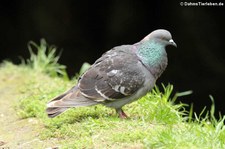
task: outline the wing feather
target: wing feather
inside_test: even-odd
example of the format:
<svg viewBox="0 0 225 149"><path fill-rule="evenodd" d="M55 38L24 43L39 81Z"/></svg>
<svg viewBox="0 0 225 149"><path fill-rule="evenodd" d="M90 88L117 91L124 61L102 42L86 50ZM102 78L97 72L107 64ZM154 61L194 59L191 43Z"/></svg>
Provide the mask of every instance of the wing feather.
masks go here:
<svg viewBox="0 0 225 149"><path fill-rule="evenodd" d="M140 62L137 56L128 49L124 48L114 49L104 54L101 58L97 60L87 72L83 74L79 81L78 87L83 95L96 101L110 101L123 98L129 96L133 94L142 87L143 83L144 83L145 77L140 67Z"/></svg>

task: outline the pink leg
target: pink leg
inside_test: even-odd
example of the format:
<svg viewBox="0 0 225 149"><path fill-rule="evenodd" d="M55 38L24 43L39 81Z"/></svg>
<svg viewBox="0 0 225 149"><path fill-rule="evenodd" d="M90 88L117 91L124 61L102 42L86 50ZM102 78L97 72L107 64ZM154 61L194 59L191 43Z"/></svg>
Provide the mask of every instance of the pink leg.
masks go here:
<svg viewBox="0 0 225 149"><path fill-rule="evenodd" d="M128 118L128 117L124 111L120 108L118 109L116 109L116 111L121 119L123 119Z"/></svg>

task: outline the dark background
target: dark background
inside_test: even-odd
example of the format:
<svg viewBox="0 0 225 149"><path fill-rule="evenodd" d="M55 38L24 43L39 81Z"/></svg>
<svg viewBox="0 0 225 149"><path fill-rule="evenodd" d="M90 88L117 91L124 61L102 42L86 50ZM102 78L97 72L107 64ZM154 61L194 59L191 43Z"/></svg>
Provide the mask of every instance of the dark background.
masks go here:
<svg viewBox="0 0 225 149"><path fill-rule="evenodd" d="M16 63L20 62L19 56L26 58L30 57L27 48L27 42L31 40L39 43L41 38L45 38L49 44L55 44L58 48L63 50L60 63L66 65L69 75L72 76L78 71L83 62L93 63L101 54L115 46L125 44L132 44L140 40L149 33L156 29L163 28L168 30L172 33L174 41L178 44L178 49L168 47L167 51L169 59L169 64L166 70L157 83L159 86L162 81L165 85L169 82L173 84L175 92L179 92L189 90L193 90L193 94L189 96L178 98L185 103L194 103L194 110L200 112L204 106L210 107L211 103L209 96L210 94L214 97L216 104L216 113L221 112L225 115L225 54L224 56L225 44L224 34L225 32L225 6L209 6L189 7L181 6L179 1L175 2L163 1L132 1L124 0L92 1L58 0L38 1L13 0L9 1L0 1L0 61L8 59Z"/></svg>

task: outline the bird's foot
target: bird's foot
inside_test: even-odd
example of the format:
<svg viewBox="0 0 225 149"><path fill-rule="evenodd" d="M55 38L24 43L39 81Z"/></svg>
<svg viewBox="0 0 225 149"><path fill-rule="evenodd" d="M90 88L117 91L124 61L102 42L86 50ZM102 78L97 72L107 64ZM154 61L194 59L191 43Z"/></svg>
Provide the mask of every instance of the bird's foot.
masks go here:
<svg viewBox="0 0 225 149"><path fill-rule="evenodd" d="M119 118L124 119L128 118L128 117L124 111L120 108L121 109L116 109L117 114L118 112Z"/></svg>

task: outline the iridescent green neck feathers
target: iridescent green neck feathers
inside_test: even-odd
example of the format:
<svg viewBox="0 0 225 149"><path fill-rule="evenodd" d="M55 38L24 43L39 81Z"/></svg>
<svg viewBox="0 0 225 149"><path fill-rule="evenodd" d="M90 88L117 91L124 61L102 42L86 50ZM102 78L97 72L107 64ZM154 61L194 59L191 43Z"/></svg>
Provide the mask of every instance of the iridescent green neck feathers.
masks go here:
<svg viewBox="0 0 225 149"><path fill-rule="evenodd" d="M165 49L165 45L161 43L154 40L150 40L152 41L147 41L143 42L138 45L137 46L137 54L142 62L154 76L158 78L165 69L167 65L167 55Z"/></svg>
<svg viewBox="0 0 225 149"><path fill-rule="evenodd" d="M165 46L161 44L154 41L148 42L150 41L143 43L142 44L138 46L138 50L137 52L138 56L140 56L143 63L150 66L154 66L157 65L162 62L162 60L166 54L165 47Z"/></svg>

